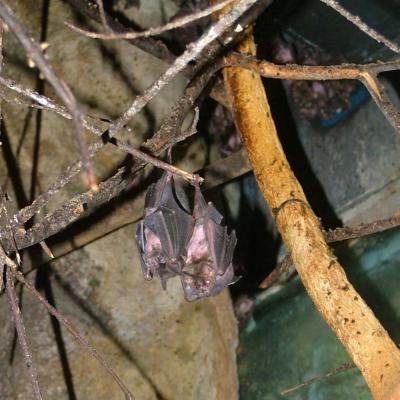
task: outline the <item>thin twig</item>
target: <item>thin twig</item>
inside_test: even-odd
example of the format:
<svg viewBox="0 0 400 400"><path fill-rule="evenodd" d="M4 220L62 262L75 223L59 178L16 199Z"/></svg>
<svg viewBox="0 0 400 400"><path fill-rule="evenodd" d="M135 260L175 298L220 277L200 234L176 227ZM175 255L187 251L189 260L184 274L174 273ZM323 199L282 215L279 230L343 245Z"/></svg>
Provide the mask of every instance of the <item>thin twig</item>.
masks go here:
<svg viewBox="0 0 400 400"><path fill-rule="evenodd" d="M105 14L104 5L102 0L96 0L96 1L98 8L101 21L103 26L106 31L111 32L112 32L112 30L108 24L107 19Z"/></svg>
<svg viewBox="0 0 400 400"><path fill-rule="evenodd" d="M220 3L206 8L206 9L198 11L186 16L177 19L159 27L150 28L142 32L132 31L114 33L99 33L86 30L78 27L68 22L64 22L68 27L76 32L91 38L101 39L103 40L136 39L140 37L147 37L159 35L170 30L176 29L203 18L221 9L234 1L235 0L225 0ZM100 16L104 26L107 23L104 14L104 7L102 10L99 5L99 9ZM99 0L97 0L98 4L99 4Z"/></svg>
<svg viewBox="0 0 400 400"><path fill-rule="evenodd" d="M384 231L400 226L400 212L396 212L396 213L386 218L376 220L369 223L362 223L352 227L347 226L334 229L335 230L324 231L324 236L328 244L357 238ZM293 262L289 254L288 254L279 262L275 268L262 282L258 287L265 289L269 287L278 281L280 277L287 273Z"/></svg>
<svg viewBox="0 0 400 400"><path fill-rule="evenodd" d="M325 4L332 8L341 15L356 26L362 31L375 40L380 43L382 43L387 47L396 53L400 53L400 47L395 43L376 31L367 24L361 20L361 18L351 13L341 5L335 0L320 0Z"/></svg>
<svg viewBox="0 0 400 400"><path fill-rule="evenodd" d="M299 389L310 385L322 380L336 375L340 373L351 369L356 368L355 364L349 363L344 363L339 367L327 373L316 376L302 383L297 385L290 388L288 388L280 392L281 396L287 395Z"/></svg>
<svg viewBox="0 0 400 400"><path fill-rule="evenodd" d="M19 342L25 359L25 363L29 373L33 392L35 399L39 400L43 399L40 391L37 372L29 345L25 328L14 286L14 281L12 277L12 267L6 266L5 270L6 280L5 287L13 317L14 322ZM0 248L0 261L4 266L6 256L2 248Z"/></svg>
<svg viewBox="0 0 400 400"><path fill-rule="evenodd" d="M333 230L325 231L325 237L328 243L338 242L341 241L358 238L369 235L375 233L381 232L400 226L400 213L399 211L386 218L376 220L369 223L362 223L352 227L344 226L346 227L340 227Z"/></svg>
<svg viewBox="0 0 400 400"><path fill-rule="evenodd" d="M151 38L138 38L134 40L130 40L127 42L153 56L168 63L172 63L176 57L174 55L163 42L150 37ZM64 0L71 5L74 11L80 15L91 19L101 24L102 20L98 8L93 7L90 2L79 0ZM114 18L108 15L105 10L104 14L108 25L112 30L114 32L122 32L126 30L126 28Z"/></svg>
<svg viewBox="0 0 400 400"><path fill-rule="evenodd" d="M107 181L100 184L98 193L94 193L90 191L76 196L54 213L58 222L53 228L59 227L61 230L70 223L77 219L79 215L83 212L83 204L87 204L91 199L100 199L103 201L107 201L123 190L122 181L128 183L131 178L131 174L122 167L110 178ZM38 196L31 204L18 211L18 213L11 217L9 221L10 226L14 228L25 223L42 209L52 197L56 193L68 183L79 171L82 163L78 162L69 166L64 173L60 175L47 191ZM153 154L158 155L171 145L172 139L169 141L163 141L159 140L149 141L147 146ZM196 130L197 119L195 115L191 126L187 131L181 134L174 130L175 137L174 142L183 140L192 135ZM103 140L99 140L90 147L90 155L95 154L104 144ZM142 168L146 162L141 161L136 164L135 172ZM61 209L67 210L67 219L62 218L62 214ZM169 164L163 163L164 167L168 165L172 172L178 172ZM8 235L3 229L0 229L4 234L3 239ZM49 236L41 237L40 241L44 239ZM43 221L44 223L43 228L47 223ZM119 189L115 190L118 185ZM140 158L143 158L141 153ZM54 234L54 229L51 230Z"/></svg>
<svg viewBox="0 0 400 400"><path fill-rule="evenodd" d="M87 181L90 188L95 191L98 189L96 179L91 164L85 139L81 121L81 112L80 107L69 87L57 76L49 62L46 58L40 45L36 43L28 33L6 5L0 2L0 16L7 25L12 31L26 51L30 59L32 60L52 86L70 111L75 127L75 131L78 142L82 160L83 167L86 171Z"/></svg>
<svg viewBox="0 0 400 400"><path fill-rule="evenodd" d="M15 263L6 256L5 262L8 267L7 270L11 271L15 278L23 284L45 307L52 316L56 318L59 322L73 337L77 341L94 357L117 384L123 392L126 400L132 400L133 396L130 391L113 369L108 364L102 356L90 343L90 342L79 334L79 333L68 320L64 317L54 308L16 268Z"/></svg>
<svg viewBox="0 0 400 400"><path fill-rule="evenodd" d="M192 64L187 65L182 72L188 79L192 79L206 67L209 66L216 57L223 52L223 46L229 42L238 42L245 34L245 29L252 24L265 9L265 8L271 4L272 0L258 0L253 7L240 17L239 24L243 27L243 31L239 32L237 25L229 28L219 40L211 43L204 51L202 55ZM142 38L131 40L126 40L129 44L133 45L167 63L172 63L176 58L161 41L150 38ZM101 23L101 19L96 9L90 6L90 3L83 2L79 0L66 0L76 11L85 16ZM216 86L213 87L210 93L210 97L224 105L228 106L223 86ZM127 31L125 27L105 12L107 23L114 32L122 32Z"/></svg>

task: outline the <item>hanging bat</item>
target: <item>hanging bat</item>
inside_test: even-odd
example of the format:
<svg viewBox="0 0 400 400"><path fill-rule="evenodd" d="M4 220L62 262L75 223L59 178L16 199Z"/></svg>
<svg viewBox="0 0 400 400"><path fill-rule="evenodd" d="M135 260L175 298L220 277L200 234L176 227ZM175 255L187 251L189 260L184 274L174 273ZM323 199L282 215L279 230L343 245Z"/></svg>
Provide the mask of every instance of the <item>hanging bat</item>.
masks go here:
<svg viewBox="0 0 400 400"><path fill-rule="evenodd" d="M194 222L193 218L190 213L188 198L180 185L176 183L170 173L165 172L157 183L150 186L147 193L145 201L144 218L139 225L136 234L136 238L142 262L142 269L145 279L152 279L155 274L159 274L163 288L166 289L166 281L170 278L181 274L181 272L188 243L193 232Z"/></svg>
<svg viewBox="0 0 400 400"><path fill-rule="evenodd" d="M176 183L170 173L164 173L158 182L150 186L146 196L144 218L139 225L136 235L138 246L142 261L142 268L145 279L152 279L155 274L159 275L163 287L165 290L167 279L180 275L185 298L189 301L216 295L230 284L236 281L234 274L232 263L233 252L236 244L236 236L234 231L228 234L226 227L221 225L223 217L216 209L212 203L206 203L202 194L198 183L195 184L195 191L193 213L190 213L189 202L186 194L180 185Z"/></svg>
<svg viewBox="0 0 400 400"><path fill-rule="evenodd" d="M193 215L195 222L193 233L188 244L187 252L182 270L181 280L186 300L191 301L202 298L216 295L229 285L237 281L235 277L232 263L233 253L237 242L236 235L234 231L228 234L227 227L221 225L223 217L216 209L211 202L207 204L200 190L199 184L195 183L195 195Z"/></svg>

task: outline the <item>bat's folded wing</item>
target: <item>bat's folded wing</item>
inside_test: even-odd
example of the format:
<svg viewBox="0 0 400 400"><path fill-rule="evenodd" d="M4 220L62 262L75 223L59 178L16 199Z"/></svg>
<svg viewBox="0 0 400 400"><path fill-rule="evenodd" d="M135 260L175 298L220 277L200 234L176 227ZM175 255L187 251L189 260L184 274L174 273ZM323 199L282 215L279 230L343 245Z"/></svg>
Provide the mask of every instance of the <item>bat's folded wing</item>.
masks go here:
<svg viewBox="0 0 400 400"><path fill-rule="evenodd" d="M145 218L143 222L145 226L157 235L160 240L163 253L164 253L168 261L175 261L183 257L188 242L193 231L193 218L177 206L173 209L162 207L160 209Z"/></svg>

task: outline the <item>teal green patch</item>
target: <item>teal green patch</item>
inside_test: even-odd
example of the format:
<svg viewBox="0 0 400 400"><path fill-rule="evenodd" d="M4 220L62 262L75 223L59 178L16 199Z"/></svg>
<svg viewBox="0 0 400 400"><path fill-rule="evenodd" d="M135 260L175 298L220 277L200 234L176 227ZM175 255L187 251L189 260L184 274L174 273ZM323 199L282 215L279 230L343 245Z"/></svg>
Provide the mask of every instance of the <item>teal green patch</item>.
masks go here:
<svg viewBox="0 0 400 400"><path fill-rule="evenodd" d="M345 350L316 310L297 276L279 292L260 303L256 308L253 318L241 332L238 362L241 400L262 400L286 399L293 400L308 399L317 400L356 399L365 400L372 398L358 369L352 369L297 390L285 396L280 394L282 390L295 386L316 376L332 371L345 363L351 362ZM336 249L335 253L346 270L350 280L377 316L396 342L400 342L400 292L399 288L400 276L400 230L398 229L361 239L350 248L346 243Z"/></svg>

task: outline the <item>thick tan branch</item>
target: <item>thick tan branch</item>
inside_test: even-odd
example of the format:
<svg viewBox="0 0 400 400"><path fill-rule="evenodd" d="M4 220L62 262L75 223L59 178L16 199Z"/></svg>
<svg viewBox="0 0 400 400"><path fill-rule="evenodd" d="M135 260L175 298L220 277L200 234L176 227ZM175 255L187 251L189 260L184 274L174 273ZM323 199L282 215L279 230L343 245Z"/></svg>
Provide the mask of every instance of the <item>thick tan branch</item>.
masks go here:
<svg viewBox="0 0 400 400"><path fill-rule="evenodd" d="M310 207L299 183L291 170L277 135L262 82L260 76L253 72L234 67L224 68L224 80L236 124L242 135L256 177L263 194L274 214L278 228L290 252L299 275L309 294L319 311L344 345L363 375L374 397L378 399L394 399L399 388L400 368L400 352L373 313L347 279L344 271L328 247L317 218ZM255 44L251 33L239 46L238 51L255 56Z"/></svg>

